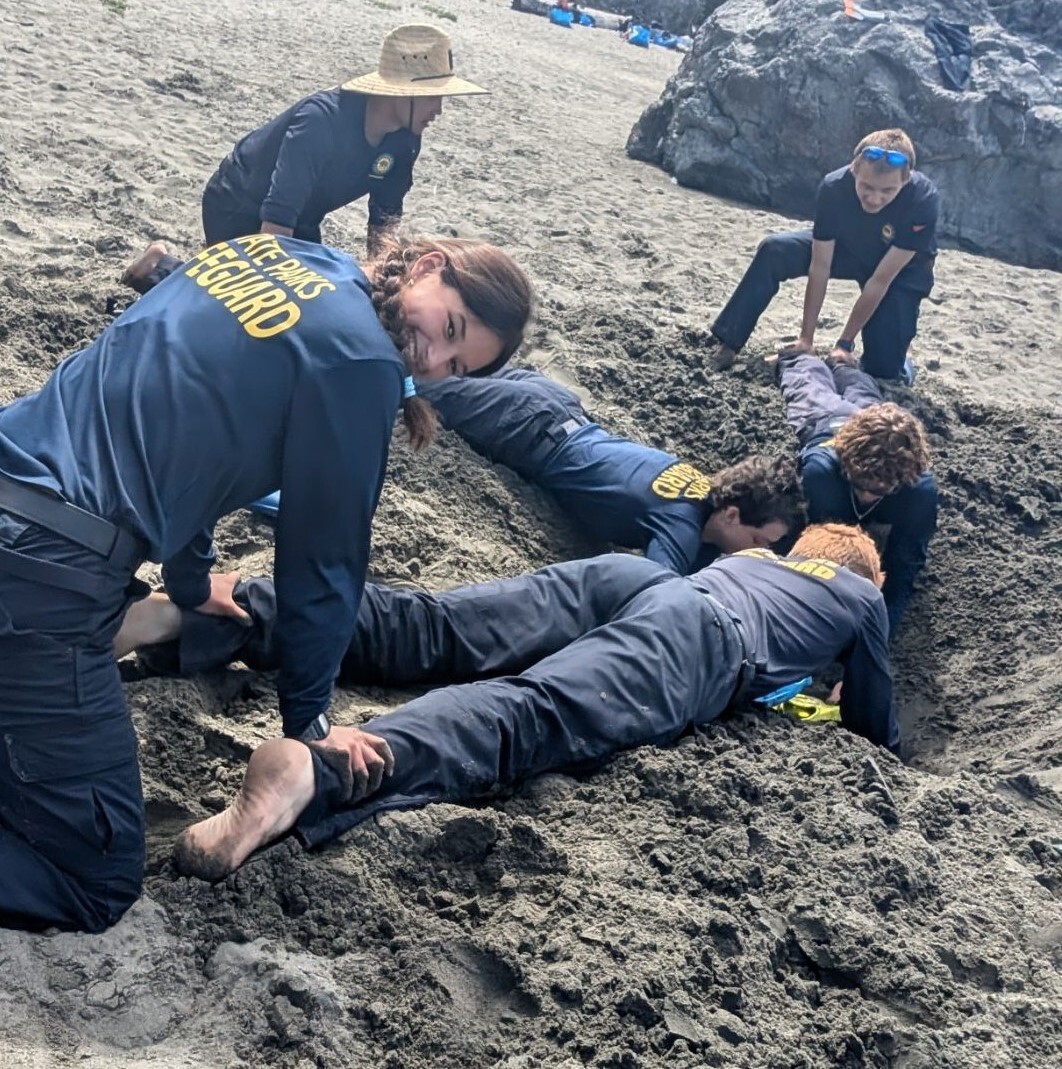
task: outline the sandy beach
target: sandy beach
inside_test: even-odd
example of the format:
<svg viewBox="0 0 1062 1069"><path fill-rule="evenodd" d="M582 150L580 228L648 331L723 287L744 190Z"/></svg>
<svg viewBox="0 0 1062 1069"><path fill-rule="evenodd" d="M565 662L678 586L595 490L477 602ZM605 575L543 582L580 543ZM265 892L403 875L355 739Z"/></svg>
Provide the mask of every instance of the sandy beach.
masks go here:
<svg viewBox="0 0 1062 1069"><path fill-rule="evenodd" d="M0 1066L369 1068L648 1069L655 1066L790 1069L1056 1069L1062 1062L1062 452L1062 287L1058 276L944 249L916 343L918 390L891 390L927 423L942 493L941 527L894 653L900 715L912 756L906 767L851 733L748 712L666 751L635 751L589 777L545 776L498 803L387 815L314 854L286 840L216 886L176 876L168 852L179 829L227 804L253 746L279 731L274 679L239 668L193 681L147 678L129 663L127 695L139 735L149 822L149 876L145 898L105 936L0 934ZM578 388L601 423L711 470L757 449L796 449L763 357L797 334L802 285L784 288L731 373L712 373L701 358L708 327L763 235L793 221L690 191L623 152L632 125L678 67L680 55L631 48L610 32L558 29L499 0L311 0L299 5L142 0L28 0L0 8L0 404L41 384L58 361L93 338L132 297L116 281L127 260L158 237L188 255L200 247L200 188L236 138L305 94L374 67L381 37L400 22L431 21L453 35L458 72L492 89L490 98L452 101L427 133L405 215L411 229L484 237L505 246L532 274L539 302L529 350L519 358ZM448 436L417 460L398 440L375 528L373 576L436 591L597 552L544 496ZM254 575L271 570L272 532L267 522L240 511L218 525L221 565ZM368 688L337 693L336 718L353 724L410 695ZM328 217L325 241L361 252L366 210L359 203ZM855 288L831 287L824 331L840 325Z"/></svg>

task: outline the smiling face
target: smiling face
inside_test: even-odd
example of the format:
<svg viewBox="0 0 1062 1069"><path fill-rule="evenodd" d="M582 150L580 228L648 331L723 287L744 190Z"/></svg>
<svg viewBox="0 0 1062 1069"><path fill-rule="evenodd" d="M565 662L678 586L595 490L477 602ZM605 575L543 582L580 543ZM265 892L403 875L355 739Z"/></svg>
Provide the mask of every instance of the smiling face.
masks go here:
<svg viewBox="0 0 1062 1069"><path fill-rule="evenodd" d="M409 342L407 348L414 377L425 382L452 376L463 376L486 367L501 355L502 343L498 336L471 313L457 289L444 283L440 275L446 259L439 253L429 253L418 260L410 270L410 283L402 289L402 303Z"/></svg>
<svg viewBox="0 0 1062 1069"><path fill-rule="evenodd" d="M891 168L880 170L868 161L860 159L851 165L857 196L863 210L869 214L875 214L879 212L896 198L905 184L901 168Z"/></svg>

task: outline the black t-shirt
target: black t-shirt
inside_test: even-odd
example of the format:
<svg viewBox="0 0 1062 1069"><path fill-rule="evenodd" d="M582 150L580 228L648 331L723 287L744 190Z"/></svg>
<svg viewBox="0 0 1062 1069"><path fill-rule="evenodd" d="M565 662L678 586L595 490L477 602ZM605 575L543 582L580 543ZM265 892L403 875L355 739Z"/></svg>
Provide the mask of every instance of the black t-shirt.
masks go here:
<svg viewBox="0 0 1062 1069"><path fill-rule="evenodd" d="M861 207L851 170L847 166L824 176L817 194L812 237L821 241L832 241L860 266L866 276L859 281L868 280L890 247L914 251L915 255L897 277L902 284L928 292L933 282L933 264L937 250L935 234L939 208L939 194L933 182L919 171L914 171L895 199L878 213L868 213Z"/></svg>
<svg viewBox="0 0 1062 1069"><path fill-rule="evenodd" d="M413 183L412 173L422 140L406 128L388 134L374 147L365 140L364 129L367 95L336 89L318 91L240 140L217 171L219 181L237 204L258 213L260 218L285 227L315 228L329 212L369 194L369 224L382 226L401 218L403 199Z"/></svg>

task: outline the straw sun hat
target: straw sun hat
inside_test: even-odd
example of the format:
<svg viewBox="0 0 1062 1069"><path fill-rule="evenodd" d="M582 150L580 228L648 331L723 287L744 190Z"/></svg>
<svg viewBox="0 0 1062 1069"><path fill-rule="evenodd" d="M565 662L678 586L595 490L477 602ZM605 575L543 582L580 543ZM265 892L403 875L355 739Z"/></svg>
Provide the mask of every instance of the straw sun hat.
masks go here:
<svg viewBox="0 0 1062 1069"><path fill-rule="evenodd" d="M383 41L377 70L342 83L341 89L369 95L407 97L448 96L486 94L487 90L454 75L451 41L445 32L426 24L412 24L395 28Z"/></svg>

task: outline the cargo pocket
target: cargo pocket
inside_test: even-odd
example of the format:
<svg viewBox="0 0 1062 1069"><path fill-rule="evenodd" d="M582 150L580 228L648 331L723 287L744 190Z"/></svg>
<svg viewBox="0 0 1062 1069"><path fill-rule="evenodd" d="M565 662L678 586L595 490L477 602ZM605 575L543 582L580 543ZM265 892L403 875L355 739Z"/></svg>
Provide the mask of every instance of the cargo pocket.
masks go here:
<svg viewBox="0 0 1062 1069"><path fill-rule="evenodd" d="M117 846L118 851L136 850L144 832L136 736L129 718L124 714L88 724L82 719L44 717L32 730L24 728L4 732L3 738L7 767L3 788L5 817L19 835L64 871L89 874Z"/></svg>

